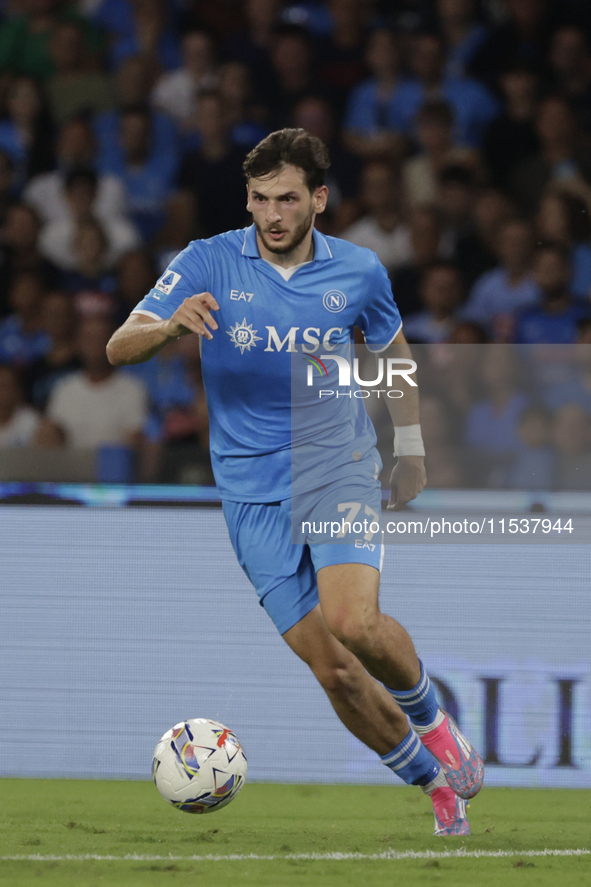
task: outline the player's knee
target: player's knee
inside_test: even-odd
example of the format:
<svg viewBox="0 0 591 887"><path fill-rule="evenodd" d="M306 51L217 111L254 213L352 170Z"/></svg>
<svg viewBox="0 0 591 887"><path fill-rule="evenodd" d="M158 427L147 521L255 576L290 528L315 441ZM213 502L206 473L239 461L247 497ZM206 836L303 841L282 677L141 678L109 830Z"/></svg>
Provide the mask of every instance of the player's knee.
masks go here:
<svg viewBox="0 0 591 887"><path fill-rule="evenodd" d="M325 663L314 671L315 676L327 694L332 697L338 696L343 698L349 696L356 683L356 678L355 669L351 667L348 663Z"/></svg>
<svg viewBox="0 0 591 887"><path fill-rule="evenodd" d="M326 621L331 632L347 649L354 653L362 652L372 645L372 638L377 628L380 613L359 613L355 611L341 610L331 615Z"/></svg>

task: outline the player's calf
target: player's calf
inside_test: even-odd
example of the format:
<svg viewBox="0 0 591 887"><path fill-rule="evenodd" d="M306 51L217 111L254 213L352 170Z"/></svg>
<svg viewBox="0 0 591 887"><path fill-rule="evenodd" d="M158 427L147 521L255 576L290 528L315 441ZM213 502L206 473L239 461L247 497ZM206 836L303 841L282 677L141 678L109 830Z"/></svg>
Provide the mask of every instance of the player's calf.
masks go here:
<svg viewBox="0 0 591 887"><path fill-rule="evenodd" d="M420 667L411 638L402 626L377 608L372 606L347 608L343 606L335 609L323 608L324 617L332 635L361 661L365 669L377 680L386 685L396 682L403 685L413 681Z"/></svg>

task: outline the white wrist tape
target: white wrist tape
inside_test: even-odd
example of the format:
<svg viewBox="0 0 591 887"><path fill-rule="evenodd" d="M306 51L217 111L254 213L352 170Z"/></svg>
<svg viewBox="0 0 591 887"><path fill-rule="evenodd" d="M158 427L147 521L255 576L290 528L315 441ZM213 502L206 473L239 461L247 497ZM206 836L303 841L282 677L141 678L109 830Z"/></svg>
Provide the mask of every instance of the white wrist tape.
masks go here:
<svg viewBox="0 0 591 887"><path fill-rule="evenodd" d="M421 433L420 423L406 426L395 426L394 430L395 434L394 441L394 454L396 457L405 456L425 456L425 451Z"/></svg>

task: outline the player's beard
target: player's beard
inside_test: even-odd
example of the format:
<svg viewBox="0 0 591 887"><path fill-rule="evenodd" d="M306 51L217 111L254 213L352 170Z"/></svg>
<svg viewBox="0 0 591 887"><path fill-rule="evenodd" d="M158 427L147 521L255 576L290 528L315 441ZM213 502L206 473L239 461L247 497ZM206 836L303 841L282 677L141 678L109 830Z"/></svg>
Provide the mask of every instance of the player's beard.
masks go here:
<svg viewBox="0 0 591 887"><path fill-rule="evenodd" d="M307 216L296 228L287 243L279 244L268 241L263 230L255 219L254 222L257 233L267 250L277 255L288 255L293 252L298 248L305 238L313 224L314 218L314 210L311 208Z"/></svg>

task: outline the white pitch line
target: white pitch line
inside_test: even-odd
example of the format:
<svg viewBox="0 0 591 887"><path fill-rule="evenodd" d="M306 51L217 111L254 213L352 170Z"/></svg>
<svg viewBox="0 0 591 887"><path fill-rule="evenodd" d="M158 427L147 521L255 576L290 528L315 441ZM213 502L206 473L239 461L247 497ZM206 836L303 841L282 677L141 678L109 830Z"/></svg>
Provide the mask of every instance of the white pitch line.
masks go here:
<svg viewBox="0 0 591 887"><path fill-rule="evenodd" d="M214 855L188 855L190 856L127 854L122 856L90 854L80 855L43 855L39 854L4 856L0 856L0 861L32 861L36 862L71 861L141 861L145 862L160 861L176 861L219 862L256 860L263 861L297 860L306 861L334 861L365 860L376 861L460 859L540 857L571 857L591 855L591 849L553 849L513 851L490 851L484 850L468 851L464 849L446 851L385 851L373 854L353 853L311 853L276 855L242 854Z"/></svg>

